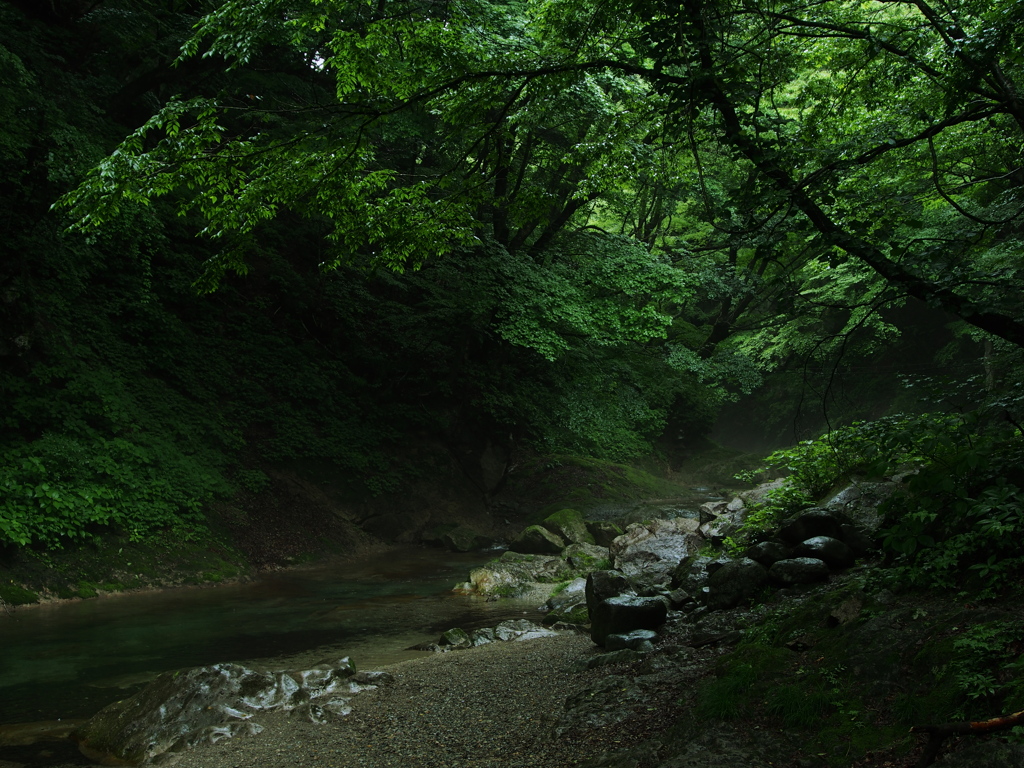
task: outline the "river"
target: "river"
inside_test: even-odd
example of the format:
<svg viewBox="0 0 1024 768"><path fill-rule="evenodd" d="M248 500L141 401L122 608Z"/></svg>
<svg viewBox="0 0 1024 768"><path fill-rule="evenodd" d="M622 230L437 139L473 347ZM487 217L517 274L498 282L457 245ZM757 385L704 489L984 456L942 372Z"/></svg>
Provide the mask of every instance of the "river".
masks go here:
<svg viewBox="0 0 1024 768"><path fill-rule="evenodd" d="M536 603L512 600L488 602L480 597L453 594L452 586L467 579L470 569L488 560L494 553L461 554L411 548L321 566L266 575L253 582L205 588L172 589L21 608L0 617L0 725L88 717L107 704L132 693L162 671L229 661L282 658L313 650L325 657L351 656L359 668L370 668L418 656L425 652L405 650L411 645L434 640L447 628L491 626L509 618L540 618Z"/></svg>

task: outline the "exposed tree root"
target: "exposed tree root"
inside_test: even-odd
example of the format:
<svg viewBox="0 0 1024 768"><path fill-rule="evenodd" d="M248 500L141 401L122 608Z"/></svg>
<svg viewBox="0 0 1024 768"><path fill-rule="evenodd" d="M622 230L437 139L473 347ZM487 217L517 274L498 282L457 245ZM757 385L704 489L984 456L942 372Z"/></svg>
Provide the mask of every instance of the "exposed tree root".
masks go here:
<svg viewBox="0 0 1024 768"><path fill-rule="evenodd" d="M950 737L958 734L975 735L980 735L1003 730L1008 730L1019 725L1024 725L1024 710L1012 714L984 721L972 722L963 722L926 726L915 726L911 729L911 733L929 733L929 738L924 751L918 764L918 768L925 768L934 762L945 740Z"/></svg>

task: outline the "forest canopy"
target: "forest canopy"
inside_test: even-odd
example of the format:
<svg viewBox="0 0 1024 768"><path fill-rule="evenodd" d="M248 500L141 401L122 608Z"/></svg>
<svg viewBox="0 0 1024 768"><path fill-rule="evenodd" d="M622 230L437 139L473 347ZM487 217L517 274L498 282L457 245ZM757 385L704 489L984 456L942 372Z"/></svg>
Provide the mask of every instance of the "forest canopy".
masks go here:
<svg viewBox="0 0 1024 768"><path fill-rule="evenodd" d="M90 4L62 1L0 7L0 161L7 242L0 244L0 391L11 406L0 425L6 503L2 540L55 542L109 524L141 530L194 519L211 499L262 484L260 461L326 460L372 494L395 488L409 474L398 449L414 435L435 438L490 492L475 463L484 449L563 451L623 460L694 441L707 433L719 409L778 373L815 369L828 389L841 366L889 361L869 387L891 386L899 357L921 356L934 372L969 341L985 346L983 393L1011 420L1019 417L1021 394L1014 384L1024 341L1024 108L1021 101L1024 2L577 1L106 0Z"/></svg>
<svg viewBox="0 0 1024 768"><path fill-rule="evenodd" d="M227 78L215 92L172 99L96 168L66 203L84 229L103 224L124 205L175 192L179 209L200 214L204 233L223 242L220 268L245 269L246 249L262 223L286 209L321 224L331 245L323 263L375 263L401 269L482 241L551 261L547 248L564 231L613 228L656 249L688 272L694 245L734 254L746 278L767 278L840 266L850 259L871 272L855 282L877 284L855 297L863 310L906 295L927 301L1018 347L1024 340L1020 311L1021 145L1024 111L1020 95L1022 6L1019 2L703 2L308 2L227 2L200 20L177 62L215 61ZM281 73L274 84L253 78L270 67ZM682 209L703 235L679 227Z"/></svg>

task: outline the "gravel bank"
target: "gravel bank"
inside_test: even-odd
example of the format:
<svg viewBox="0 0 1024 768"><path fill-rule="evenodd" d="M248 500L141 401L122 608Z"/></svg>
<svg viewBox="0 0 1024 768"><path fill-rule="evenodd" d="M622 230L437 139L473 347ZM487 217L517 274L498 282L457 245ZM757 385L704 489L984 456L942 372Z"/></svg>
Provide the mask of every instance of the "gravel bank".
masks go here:
<svg viewBox="0 0 1024 768"><path fill-rule="evenodd" d="M190 751L174 764L175 768L302 768L380 768L387 766L410 768L513 768L520 766L555 768L580 765L588 757L574 741L548 737L556 716L563 710L566 697L592 684L594 672L571 672L573 664L595 652L590 638L568 633L557 637L495 644L408 661L385 668L394 676L394 682L352 698L352 714L323 725L300 722L283 714L259 715L255 719L267 729L255 737L243 737Z"/></svg>

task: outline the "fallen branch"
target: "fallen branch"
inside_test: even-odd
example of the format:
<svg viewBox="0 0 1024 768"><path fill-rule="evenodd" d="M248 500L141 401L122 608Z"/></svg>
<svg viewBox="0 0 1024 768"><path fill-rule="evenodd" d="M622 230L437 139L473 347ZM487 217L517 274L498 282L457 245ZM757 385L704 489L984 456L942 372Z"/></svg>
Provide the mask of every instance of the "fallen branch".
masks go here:
<svg viewBox="0 0 1024 768"><path fill-rule="evenodd" d="M1024 710L1012 714L984 721L970 722L971 721L929 726L915 726L911 728L911 733L929 733L929 739L917 768L925 768L934 762L945 739L957 734L974 735L980 735L998 731L1007 730L1019 725L1024 725Z"/></svg>

